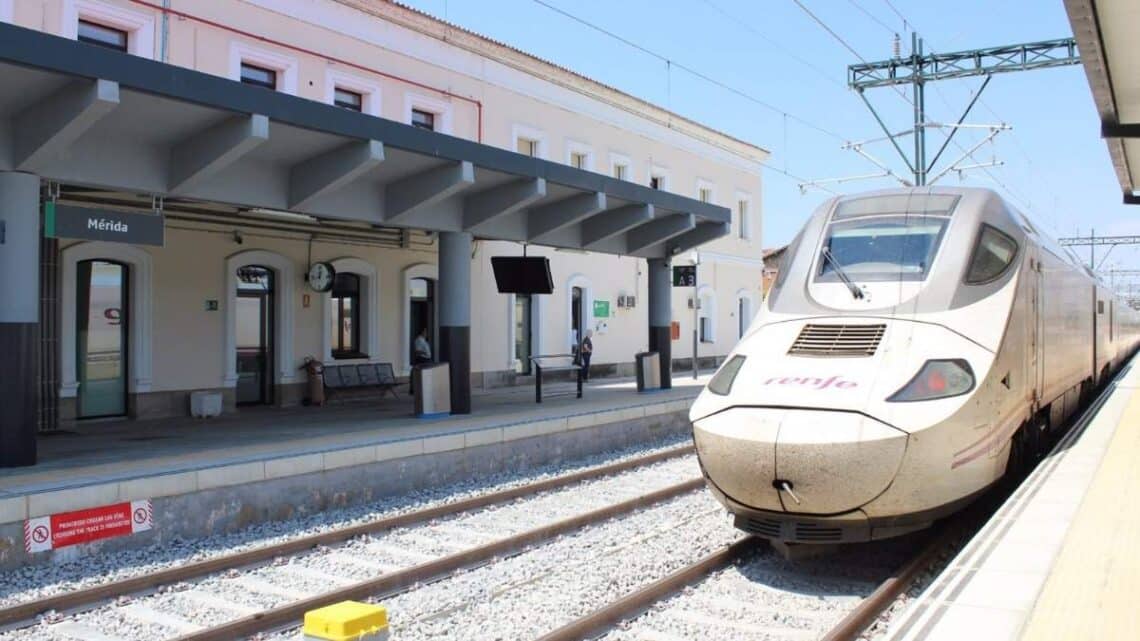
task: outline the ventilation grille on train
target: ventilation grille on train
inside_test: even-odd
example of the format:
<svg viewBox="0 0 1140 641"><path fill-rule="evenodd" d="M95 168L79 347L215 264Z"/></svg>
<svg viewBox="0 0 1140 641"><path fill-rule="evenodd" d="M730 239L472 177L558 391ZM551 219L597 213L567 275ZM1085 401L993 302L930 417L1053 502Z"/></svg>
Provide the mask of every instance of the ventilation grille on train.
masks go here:
<svg viewBox="0 0 1140 641"><path fill-rule="evenodd" d="M839 527L831 527L805 522L800 522L795 524L795 540L805 542L837 542L843 540L843 530Z"/></svg>
<svg viewBox="0 0 1140 641"><path fill-rule="evenodd" d="M738 520L737 526L746 531L767 538L782 539L782 523L778 520L753 517Z"/></svg>
<svg viewBox="0 0 1140 641"><path fill-rule="evenodd" d="M846 356L859 357L870 356L874 354L885 331L885 324L867 325L829 325L807 324L801 331L788 353L794 355L821 356Z"/></svg>
<svg viewBox="0 0 1140 641"><path fill-rule="evenodd" d="M864 537L858 537L856 532L845 533L844 528L840 526L826 525L808 521L801 521L797 520L785 521L770 518L741 516L736 519L736 526L745 531L765 538L808 543L817 543L840 542L848 539L857 540Z"/></svg>

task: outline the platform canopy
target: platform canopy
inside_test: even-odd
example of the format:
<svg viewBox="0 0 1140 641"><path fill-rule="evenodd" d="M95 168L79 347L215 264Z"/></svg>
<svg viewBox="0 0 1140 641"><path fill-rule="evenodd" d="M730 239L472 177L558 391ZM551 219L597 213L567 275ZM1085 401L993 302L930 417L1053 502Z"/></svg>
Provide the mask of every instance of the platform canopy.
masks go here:
<svg viewBox="0 0 1140 641"><path fill-rule="evenodd" d="M179 201L219 203L239 208L303 213L317 218L432 231L469 231L476 237L654 258L668 257L729 233L730 212L727 208L445 134L15 26L0 23L0 170L26 171L55 182Z"/></svg>
<svg viewBox="0 0 1140 641"><path fill-rule="evenodd" d="M1101 133L1104 138L1123 193L1124 203L1140 205L1140 195L1137 191L1140 168L1140 42L1135 29L1140 22L1140 4L1134 0L1064 0L1101 123Z"/></svg>

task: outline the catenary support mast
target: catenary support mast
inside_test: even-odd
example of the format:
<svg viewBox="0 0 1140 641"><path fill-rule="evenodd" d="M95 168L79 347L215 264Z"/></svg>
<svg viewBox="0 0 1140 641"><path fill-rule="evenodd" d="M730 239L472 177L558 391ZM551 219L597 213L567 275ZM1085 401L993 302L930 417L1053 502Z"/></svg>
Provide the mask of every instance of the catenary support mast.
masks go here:
<svg viewBox="0 0 1140 641"><path fill-rule="evenodd" d="M912 173L915 185L925 185L933 167L987 85L992 74L1080 64L1075 38L1070 38L947 53L923 54L923 40L912 32L911 54L905 57L897 56L888 60L850 65L848 69L848 86L858 92ZM949 134L947 140L931 162L927 162L925 130L932 125L926 121L925 98L925 84L932 81L973 77L984 76L984 81ZM864 94L865 89L909 84L912 88L914 120L912 130L896 133L888 129L880 115ZM914 135L913 159L906 156L896 139L905 135Z"/></svg>

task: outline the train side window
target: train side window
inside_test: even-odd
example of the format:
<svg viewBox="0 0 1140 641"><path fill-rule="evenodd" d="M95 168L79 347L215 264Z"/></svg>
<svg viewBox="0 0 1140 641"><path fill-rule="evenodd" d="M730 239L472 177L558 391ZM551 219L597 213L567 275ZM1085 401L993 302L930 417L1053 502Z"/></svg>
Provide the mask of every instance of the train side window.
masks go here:
<svg viewBox="0 0 1140 641"><path fill-rule="evenodd" d="M972 255L965 279L965 283L969 285L983 284L994 280L1003 274L1012 262L1017 253L1017 243L1010 237L992 226L983 224L982 229Z"/></svg>
<svg viewBox="0 0 1140 641"><path fill-rule="evenodd" d="M795 258L797 253L806 229L806 224L787 247L783 253L779 260L777 276L772 286L770 293L778 292L782 287L787 278L790 271L792 262Z"/></svg>

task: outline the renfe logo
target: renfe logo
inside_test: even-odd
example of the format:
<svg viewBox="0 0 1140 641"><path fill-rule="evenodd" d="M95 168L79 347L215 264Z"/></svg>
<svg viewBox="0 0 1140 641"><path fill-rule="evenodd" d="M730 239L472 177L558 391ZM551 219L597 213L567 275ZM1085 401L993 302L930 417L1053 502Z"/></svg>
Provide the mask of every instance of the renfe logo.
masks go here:
<svg viewBox="0 0 1140 641"><path fill-rule="evenodd" d="M775 377L764 380L763 385L792 385L808 387L818 390L822 390L831 387L842 389L851 389L857 387L858 383L846 380L841 380L839 376L833 376L826 379L815 377Z"/></svg>

